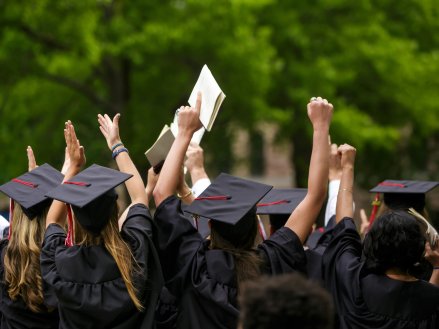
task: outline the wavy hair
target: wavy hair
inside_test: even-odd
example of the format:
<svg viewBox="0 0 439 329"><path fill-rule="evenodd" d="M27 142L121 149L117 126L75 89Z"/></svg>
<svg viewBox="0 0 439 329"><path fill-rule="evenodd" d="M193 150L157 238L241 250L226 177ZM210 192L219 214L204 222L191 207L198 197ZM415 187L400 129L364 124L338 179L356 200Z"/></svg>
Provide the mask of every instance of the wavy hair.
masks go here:
<svg viewBox="0 0 439 329"><path fill-rule="evenodd" d="M421 260L425 251L425 244L426 240L424 235L421 231L419 224L413 216L404 211L391 211L382 215L374 222L363 243L363 249L367 268L376 273L382 274L387 270L391 268L397 268L407 273L412 274L416 271L416 268Z"/></svg>
<svg viewBox="0 0 439 329"><path fill-rule="evenodd" d="M118 225L118 209L117 204L115 201L113 211L107 224L98 235L93 234L82 227L80 223L76 220L74 221L75 227L75 242L76 244L89 246L103 244L115 261L118 267L127 289L128 293L136 308L140 311L145 310L137 294L137 290L134 285L133 281L133 277L140 274L140 269L129 247L121 236Z"/></svg>
<svg viewBox="0 0 439 329"><path fill-rule="evenodd" d="M45 221L47 210L41 215L36 217L31 220L24 214L20 205L16 203L12 218L13 228L6 250L4 260L4 269L5 273L4 277L9 297L14 301L21 297L28 308L35 313L39 313L47 311L44 301L41 272L40 267L40 257L41 247L45 231Z"/></svg>

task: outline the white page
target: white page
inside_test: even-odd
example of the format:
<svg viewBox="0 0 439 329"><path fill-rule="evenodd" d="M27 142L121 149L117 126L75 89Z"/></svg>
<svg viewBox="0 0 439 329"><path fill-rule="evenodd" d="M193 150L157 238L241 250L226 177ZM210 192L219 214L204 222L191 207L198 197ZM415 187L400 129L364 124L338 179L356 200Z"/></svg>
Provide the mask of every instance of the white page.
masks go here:
<svg viewBox="0 0 439 329"><path fill-rule="evenodd" d="M193 89L189 98L188 103L193 107L195 107L197 95L198 90L202 92L202 102L200 116L200 120L203 125L207 131L210 131L213 123L212 114L214 119L216 116L215 110L217 110L218 112L219 108L215 109L215 105L218 97L223 93L208 67L204 65L201 72L199 77Z"/></svg>

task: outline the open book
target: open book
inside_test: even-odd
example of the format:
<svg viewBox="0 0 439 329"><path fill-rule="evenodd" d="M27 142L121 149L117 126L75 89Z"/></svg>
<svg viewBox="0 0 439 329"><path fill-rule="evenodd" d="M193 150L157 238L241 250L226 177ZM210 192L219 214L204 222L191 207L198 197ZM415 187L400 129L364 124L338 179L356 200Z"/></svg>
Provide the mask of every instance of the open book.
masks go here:
<svg viewBox="0 0 439 329"><path fill-rule="evenodd" d="M221 105L226 96L222 91L206 64L202 69L198 79L195 85L189 98L188 103L193 107L195 107L197 95L198 90L202 92L202 102L200 116L200 120L206 130L210 131L215 120Z"/></svg>
<svg viewBox="0 0 439 329"><path fill-rule="evenodd" d="M203 125L203 127L194 133L191 141L200 144L202 138L206 130L210 131L215 120L221 105L226 96L222 91L207 66L204 65L197 81L190 95L188 102L193 108L195 105L198 91L202 91L202 102L200 114L200 120ZM145 153L148 160L153 167L155 167L164 161L178 133L178 115L176 114L170 126L165 125L155 143Z"/></svg>
<svg viewBox="0 0 439 329"><path fill-rule="evenodd" d="M147 158L151 165L151 166L155 167L165 160L167 155L169 152L175 139L175 138L169 126L165 125L162 130L154 144L145 152Z"/></svg>

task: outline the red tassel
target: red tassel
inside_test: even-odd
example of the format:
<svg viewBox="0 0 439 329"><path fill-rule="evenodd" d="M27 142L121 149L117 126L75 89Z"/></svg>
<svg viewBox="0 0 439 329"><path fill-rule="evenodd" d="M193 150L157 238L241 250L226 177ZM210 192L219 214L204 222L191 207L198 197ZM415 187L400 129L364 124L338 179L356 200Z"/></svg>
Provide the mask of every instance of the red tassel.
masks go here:
<svg viewBox="0 0 439 329"><path fill-rule="evenodd" d="M73 246L73 238L74 234L73 223L73 218L72 211L70 205L66 205L67 209L68 219L68 229L66 238L65 243L65 245L69 247Z"/></svg>

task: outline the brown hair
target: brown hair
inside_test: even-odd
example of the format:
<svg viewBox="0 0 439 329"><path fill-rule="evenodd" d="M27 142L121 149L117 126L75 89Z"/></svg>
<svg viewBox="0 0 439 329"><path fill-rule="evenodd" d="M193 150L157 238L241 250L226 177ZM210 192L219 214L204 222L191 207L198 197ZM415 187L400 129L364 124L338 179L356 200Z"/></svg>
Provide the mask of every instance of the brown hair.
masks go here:
<svg viewBox="0 0 439 329"><path fill-rule="evenodd" d="M47 212L30 220L23 212L19 204L17 203L14 209L12 222L14 227L7 246L4 259L5 280L9 297L14 301L19 297L21 297L29 309L36 313L47 311L43 303L44 302L40 264L40 252L45 230L45 219Z"/></svg>
<svg viewBox="0 0 439 329"><path fill-rule="evenodd" d="M254 249L254 245L257 232L257 223L256 216L254 211L250 211L234 226L216 221L211 221L211 249L220 249L229 252L233 256L235 264L235 270L238 289L243 282L257 278L261 273L262 260Z"/></svg>
<svg viewBox="0 0 439 329"><path fill-rule="evenodd" d="M129 247L121 236L118 225L118 210L117 203L115 203L113 211L107 224L98 235L94 235L83 228L77 220L75 220L75 243L77 244L89 246L103 244L115 261L118 267L127 289L129 295L134 304L139 311L142 311L144 308L141 302L137 296L137 292L133 282L133 276L140 273L139 267Z"/></svg>

